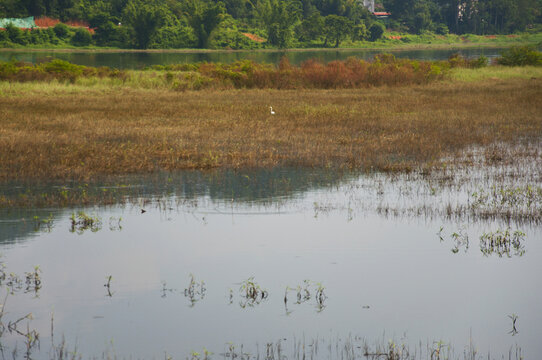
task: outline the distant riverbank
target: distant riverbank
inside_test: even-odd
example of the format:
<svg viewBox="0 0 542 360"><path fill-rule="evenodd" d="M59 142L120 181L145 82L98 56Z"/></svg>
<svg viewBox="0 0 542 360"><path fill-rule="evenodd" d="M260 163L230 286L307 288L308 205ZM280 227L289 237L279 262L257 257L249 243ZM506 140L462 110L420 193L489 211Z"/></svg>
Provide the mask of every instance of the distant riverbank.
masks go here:
<svg viewBox="0 0 542 360"><path fill-rule="evenodd" d="M387 50L391 51L412 50L447 49L500 48L529 45L542 47L542 33L511 35L473 35L469 34L463 36L451 34L447 35L417 35L394 33L387 33L383 39L373 42L354 42L346 41L342 42L340 47L334 48L317 46L313 47L280 49L276 48L250 49L239 49L235 50L229 49L128 49L91 46L81 47L64 44L56 46L44 45L13 45L13 47L1 47L0 52L75 52L92 53L96 52L113 53L202 53L242 52L260 53L271 52L298 52L370 50Z"/></svg>

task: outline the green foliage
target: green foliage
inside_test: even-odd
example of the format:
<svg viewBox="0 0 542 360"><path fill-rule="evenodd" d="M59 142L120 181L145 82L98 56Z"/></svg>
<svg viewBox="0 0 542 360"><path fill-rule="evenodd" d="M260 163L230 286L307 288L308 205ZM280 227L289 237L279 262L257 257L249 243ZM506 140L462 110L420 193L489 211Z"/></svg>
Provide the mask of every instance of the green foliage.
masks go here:
<svg viewBox="0 0 542 360"><path fill-rule="evenodd" d="M530 47L526 46L522 46L520 47L513 47L503 52L500 58L497 59L498 64L509 66L524 66L528 65L533 66L542 66L542 52L536 50Z"/></svg>
<svg viewBox="0 0 542 360"><path fill-rule="evenodd" d="M93 68L80 65L76 65L60 59L55 59L51 61L32 65L15 62L0 62L0 80L24 82L33 81L50 81L54 80L63 81L74 82L81 77L89 77L93 76L102 77L118 78L125 79L125 73L114 69L106 68Z"/></svg>
<svg viewBox="0 0 542 360"><path fill-rule="evenodd" d="M216 29L221 22L225 13L224 4L220 2L214 3L209 3L202 0L188 0L184 5L184 10L187 15L189 25L192 27L197 39L197 47L202 48L209 48L209 40L213 31Z"/></svg>
<svg viewBox="0 0 542 360"><path fill-rule="evenodd" d="M296 31L297 34L300 41L309 41L318 39L323 33L324 25L324 17L322 17L318 11L314 11L310 16L304 18L300 23Z"/></svg>
<svg viewBox="0 0 542 360"><path fill-rule="evenodd" d="M192 28L184 24L178 24L174 25L166 26L157 30L148 48L158 48L165 49L172 48L176 49L181 48L195 48L197 43L197 38Z"/></svg>
<svg viewBox="0 0 542 360"><path fill-rule="evenodd" d="M87 46L91 44L92 40L92 36L88 30L83 28L77 28L74 35L71 40L74 45L79 46Z"/></svg>
<svg viewBox="0 0 542 360"><path fill-rule="evenodd" d="M448 35L449 33L449 29L447 25L442 23L439 23L435 28L435 33L441 35Z"/></svg>
<svg viewBox="0 0 542 360"><path fill-rule="evenodd" d="M3 30L0 30L0 43L2 43L10 40L8 35L7 31Z"/></svg>
<svg viewBox="0 0 542 360"><path fill-rule="evenodd" d="M346 37L350 31L352 27L351 21L344 17L335 15L328 15L325 19L325 26L324 31L326 35L326 45L329 38L330 39L335 42L335 47L338 48L340 41Z"/></svg>
<svg viewBox="0 0 542 360"><path fill-rule="evenodd" d="M369 29L369 40L373 42L381 38L382 38L383 35L385 31L385 26L378 22L374 22Z"/></svg>
<svg viewBox="0 0 542 360"><path fill-rule="evenodd" d="M29 43L28 38L23 30L20 29L11 24L6 25L6 30L7 36L11 42L16 44L25 45Z"/></svg>
<svg viewBox="0 0 542 360"><path fill-rule="evenodd" d="M209 48L224 49L255 49L262 46L258 43L251 40L240 32L233 19L229 16L225 16L225 18L212 34L209 44Z"/></svg>
<svg viewBox="0 0 542 360"><path fill-rule="evenodd" d="M488 58L484 56L481 56L477 58L470 59L464 58L460 53L456 53L451 55L448 59L447 64L450 68L455 68L459 67L464 68L480 68L484 67L488 65Z"/></svg>
<svg viewBox="0 0 542 360"><path fill-rule="evenodd" d="M157 31L165 22L168 10L163 6L151 3L143 2L139 0L130 0L123 12L123 17L131 28L134 34L136 47L143 49L147 48Z"/></svg>
<svg viewBox="0 0 542 360"><path fill-rule="evenodd" d="M68 26L62 23L57 23L59 24L55 25L53 29L56 36L61 39L66 39L70 34L70 30Z"/></svg>
<svg viewBox="0 0 542 360"><path fill-rule="evenodd" d="M282 0L273 0L272 2L268 1L268 6L271 6L271 12L266 16L262 15L267 26L268 40L269 43L279 48L286 48L290 46L294 37L293 30L294 23L297 21L297 12L295 8L293 8L292 4Z"/></svg>
<svg viewBox="0 0 542 360"><path fill-rule="evenodd" d="M360 23L355 25L352 29L352 35L351 33L352 40L357 41L363 41L368 39L369 37L369 32L366 26L363 22Z"/></svg>
<svg viewBox="0 0 542 360"><path fill-rule="evenodd" d="M0 41L8 46L20 45L71 44L78 46L87 46L93 42L99 46L138 48L216 48L249 49L264 47L286 48L294 46L337 46L349 37L353 42L381 40L383 33L376 19L363 5L362 0L188 0L176 1L146 0L0 0L0 17L47 16L64 21L77 20L87 22L96 32L89 43L88 36L60 23L50 30L55 34L11 29L0 36ZM436 42L451 33L464 34L463 42L473 42L482 40L467 34L508 34L520 32L539 33L542 28L541 0L464 0L459 7L459 0L383 0L377 3L392 14L390 18L385 20L388 28L396 32L418 34L420 38L402 37L401 42ZM264 44L248 39L242 32L254 33L267 40Z"/></svg>

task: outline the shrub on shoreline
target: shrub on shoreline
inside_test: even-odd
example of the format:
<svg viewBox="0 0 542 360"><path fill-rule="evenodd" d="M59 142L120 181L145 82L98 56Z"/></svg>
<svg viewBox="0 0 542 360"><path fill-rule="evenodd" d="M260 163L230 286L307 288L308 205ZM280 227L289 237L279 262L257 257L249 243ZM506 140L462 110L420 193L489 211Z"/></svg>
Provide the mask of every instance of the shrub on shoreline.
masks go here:
<svg viewBox="0 0 542 360"><path fill-rule="evenodd" d="M538 51L531 47L527 46L521 46L519 47L513 47L503 52L501 57L497 59L497 63L501 65L510 66L542 66L542 52Z"/></svg>
<svg viewBox="0 0 542 360"><path fill-rule="evenodd" d="M78 78L113 78L130 81L134 87L159 87L182 91L186 90L246 88L273 89L346 89L382 86L399 86L428 83L444 78L450 69L459 67L464 68L478 68L487 66L489 60L483 56L475 59L467 59L458 54L452 55L447 61L423 61L397 58L391 54L378 54L371 62L353 57L343 61L337 60L326 64L312 58L298 65L292 65L285 56L278 65L256 63L250 60L238 61L230 64L218 63L201 63L162 65L151 66L144 71L127 72L105 67L96 68L72 64L65 61L56 59L49 62L34 64L15 62L0 63L0 80L24 82L35 81L66 81L74 83Z"/></svg>
<svg viewBox="0 0 542 360"><path fill-rule="evenodd" d="M21 62L0 62L0 80L5 81L30 82L31 81L52 81L52 80L73 82L80 77L96 77L125 78L126 76L124 72L106 67L95 68L78 65L59 59L54 60L37 64L29 64Z"/></svg>

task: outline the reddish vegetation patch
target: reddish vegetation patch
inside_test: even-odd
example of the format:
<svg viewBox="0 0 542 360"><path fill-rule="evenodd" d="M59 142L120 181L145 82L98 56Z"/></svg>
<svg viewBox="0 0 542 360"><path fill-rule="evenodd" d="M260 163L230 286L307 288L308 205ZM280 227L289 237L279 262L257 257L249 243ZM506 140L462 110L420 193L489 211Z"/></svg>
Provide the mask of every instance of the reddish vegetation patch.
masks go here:
<svg viewBox="0 0 542 360"><path fill-rule="evenodd" d="M44 28L53 27L59 23L60 23L60 20L47 17L43 16L45 17L40 17L35 19L35 23L37 27ZM69 20L65 22L65 24L72 27L76 27L85 28L92 34L94 34L94 29L89 27L89 24L86 22L78 20Z"/></svg>
<svg viewBox="0 0 542 360"><path fill-rule="evenodd" d="M242 35L246 36L248 38L253 41L260 43L262 43L266 41L267 40L257 35L249 33L242 33Z"/></svg>
<svg viewBox="0 0 542 360"><path fill-rule="evenodd" d="M486 35L485 37L489 39L495 39L498 37L495 35Z"/></svg>
<svg viewBox="0 0 542 360"><path fill-rule="evenodd" d="M512 38L516 38L519 36L517 35L507 35L507 37Z"/></svg>
<svg viewBox="0 0 542 360"><path fill-rule="evenodd" d="M403 36L395 35L391 35L387 37L390 39L395 40L400 40L402 37Z"/></svg>
<svg viewBox="0 0 542 360"><path fill-rule="evenodd" d="M69 21L65 22L68 26L77 27L82 27L89 28L89 24L86 22L78 20L67 20Z"/></svg>
<svg viewBox="0 0 542 360"><path fill-rule="evenodd" d="M53 27L59 23L61 22L57 19L53 19L48 17L38 17L40 18L36 18L35 21L36 26L44 28L51 27Z"/></svg>

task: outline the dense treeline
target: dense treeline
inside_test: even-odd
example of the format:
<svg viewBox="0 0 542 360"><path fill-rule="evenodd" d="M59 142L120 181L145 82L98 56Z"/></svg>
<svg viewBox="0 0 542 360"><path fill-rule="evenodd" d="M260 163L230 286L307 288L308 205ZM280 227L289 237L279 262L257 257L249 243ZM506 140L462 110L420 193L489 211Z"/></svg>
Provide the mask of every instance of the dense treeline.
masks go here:
<svg viewBox="0 0 542 360"><path fill-rule="evenodd" d="M459 34L467 33L480 34L505 34L539 27L542 22L542 0L384 0L384 5L392 14L393 21L391 25L411 32L419 32L427 30L443 33L450 31Z"/></svg>
<svg viewBox="0 0 542 360"><path fill-rule="evenodd" d="M0 0L0 17L46 16L63 20L79 20L87 22L96 32L91 36L82 29L76 30L58 25L53 29L24 32L10 26L0 33L0 42L9 42L21 44L61 44L109 46L131 48L239 48L326 46L338 47L342 40L359 41L374 41L381 38L386 27L356 0L133 0ZM493 34L530 30L536 31L542 21L542 0L377 0L377 8L393 13L386 25L393 30L414 33L434 32L438 34L457 33Z"/></svg>

